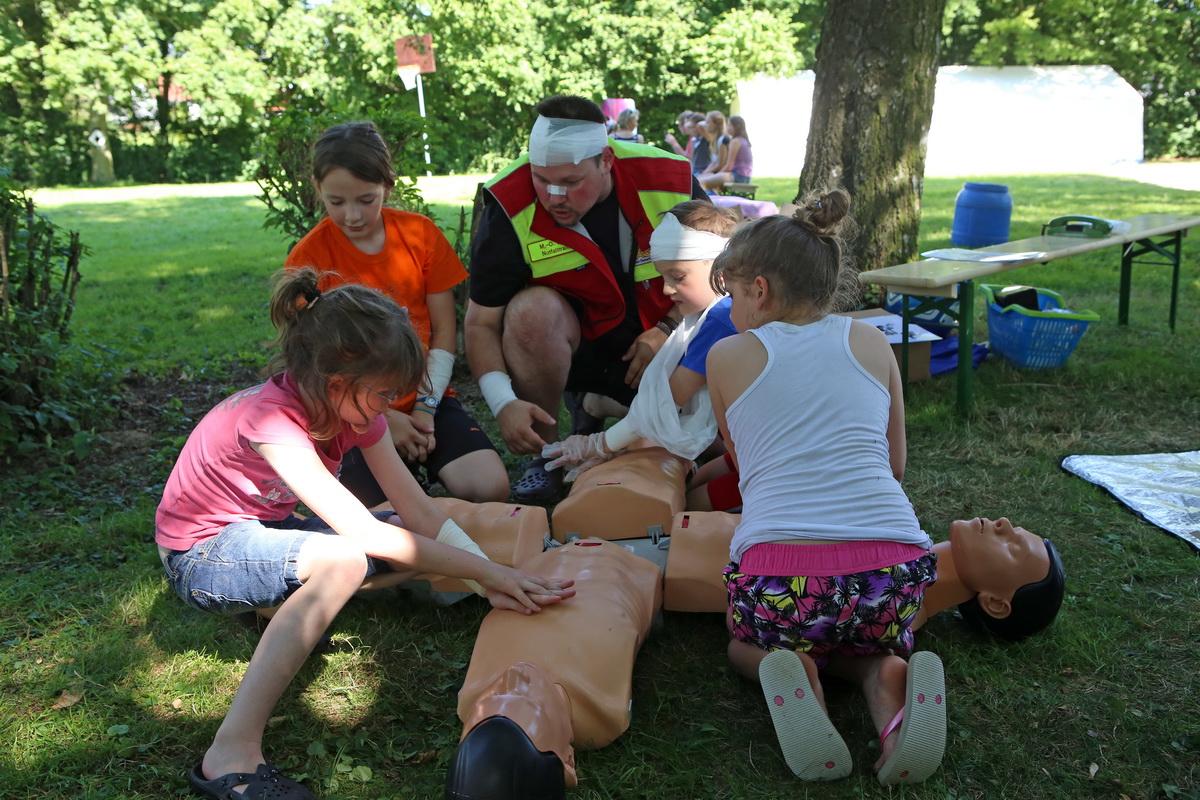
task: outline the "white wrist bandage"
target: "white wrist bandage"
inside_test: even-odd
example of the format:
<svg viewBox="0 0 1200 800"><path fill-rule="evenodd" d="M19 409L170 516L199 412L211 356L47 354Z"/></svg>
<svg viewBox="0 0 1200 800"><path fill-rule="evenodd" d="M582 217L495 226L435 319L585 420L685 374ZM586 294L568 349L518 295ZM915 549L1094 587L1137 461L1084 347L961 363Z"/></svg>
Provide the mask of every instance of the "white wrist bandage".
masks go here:
<svg viewBox="0 0 1200 800"><path fill-rule="evenodd" d="M513 390L510 376L500 371L492 371L482 376L479 381L480 388L486 402L494 417L498 417L501 410L510 403L518 399Z"/></svg>
<svg viewBox="0 0 1200 800"><path fill-rule="evenodd" d="M457 548L486 560L490 560L482 550L463 530L460 526L451 519L447 519L438 531L437 541ZM485 595L483 587L475 581L468 579L460 579L474 592L481 596Z"/></svg>
<svg viewBox="0 0 1200 800"><path fill-rule="evenodd" d="M628 416L616 423L604 432L605 445L609 451L615 453L624 449L642 436L636 429L635 422Z"/></svg>
<svg viewBox="0 0 1200 800"><path fill-rule="evenodd" d="M451 379L455 358L454 354L440 349L433 349L428 352L425 380L423 386L427 394L439 399L444 395Z"/></svg>

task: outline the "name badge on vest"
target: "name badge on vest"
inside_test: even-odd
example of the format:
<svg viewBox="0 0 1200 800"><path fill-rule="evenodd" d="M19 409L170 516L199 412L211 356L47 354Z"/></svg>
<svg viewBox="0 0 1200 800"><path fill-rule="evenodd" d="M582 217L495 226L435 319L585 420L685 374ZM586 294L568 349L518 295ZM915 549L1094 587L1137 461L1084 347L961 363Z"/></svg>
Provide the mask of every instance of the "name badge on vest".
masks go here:
<svg viewBox="0 0 1200 800"><path fill-rule="evenodd" d="M652 261L651 256L651 251L648 249L640 249L637 253L633 266L636 267L644 266Z"/></svg>
<svg viewBox="0 0 1200 800"><path fill-rule="evenodd" d="M532 243L527 246L529 257L531 263L555 257L570 251L571 247L545 239L541 239Z"/></svg>

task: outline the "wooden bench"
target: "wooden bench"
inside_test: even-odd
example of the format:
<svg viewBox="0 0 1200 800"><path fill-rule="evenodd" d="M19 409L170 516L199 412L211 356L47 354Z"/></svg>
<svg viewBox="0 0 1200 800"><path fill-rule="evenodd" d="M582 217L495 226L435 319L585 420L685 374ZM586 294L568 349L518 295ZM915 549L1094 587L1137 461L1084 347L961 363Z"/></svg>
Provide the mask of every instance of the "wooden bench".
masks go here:
<svg viewBox="0 0 1200 800"><path fill-rule="evenodd" d="M746 198L751 200L755 199L755 195L758 188L758 184L729 182L722 185L722 194Z"/></svg>
<svg viewBox="0 0 1200 800"><path fill-rule="evenodd" d="M933 259L913 262L862 272L859 276L861 283L882 286L887 291L902 295L903 337L901 375L907 375L908 323L918 315L935 309L957 321L959 335L957 375L959 413L969 414L973 401L972 355L974 332L974 281L1036 263L1042 263L1109 247L1123 246L1119 286L1118 325L1127 325L1133 264L1169 265L1173 268L1169 317L1170 329L1175 329L1180 268L1181 239L1190 228L1200 226L1200 215L1143 214L1122 220L1130 225L1128 231L1099 238L1083 238L1072 236L1039 236L981 248L983 252L1006 253L1040 253L1036 258L1007 262L954 261ZM913 296L920 301L909 309L908 296Z"/></svg>

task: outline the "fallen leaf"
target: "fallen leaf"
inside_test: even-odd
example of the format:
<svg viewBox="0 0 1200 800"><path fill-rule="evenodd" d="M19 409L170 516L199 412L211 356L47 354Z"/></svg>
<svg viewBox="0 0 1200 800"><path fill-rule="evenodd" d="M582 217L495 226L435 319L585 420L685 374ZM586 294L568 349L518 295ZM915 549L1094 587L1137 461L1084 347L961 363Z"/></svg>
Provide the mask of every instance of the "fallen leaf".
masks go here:
<svg viewBox="0 0 1200 800"><path fill-rule="evenodd" d="M1089 778L1094 778L1099 770L1099 766L1093 762L1089 768Z"/></svg>
<svg viewBox="0 0 1200 800"><path fill-rule="evenodd" d="M51 705L51 710L59 710L67 708L73 705L82 699L82 690L63 690L55 704Z"/></svg>

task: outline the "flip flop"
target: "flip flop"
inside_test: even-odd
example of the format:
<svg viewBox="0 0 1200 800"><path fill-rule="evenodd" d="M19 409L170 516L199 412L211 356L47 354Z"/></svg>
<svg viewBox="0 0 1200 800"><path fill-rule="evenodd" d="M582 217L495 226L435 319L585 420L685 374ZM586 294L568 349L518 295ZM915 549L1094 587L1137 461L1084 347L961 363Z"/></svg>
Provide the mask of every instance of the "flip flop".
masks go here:
<svg viewBox="0 0 1200 800"><path fill-rule="evenodd" d="M299 783L283 775L271 764L260 764L254 773L230 773L209 781L203 777L202 764L196 764L190 771L188 777L190 786L195 793L218 800L316 800L315 796ZM245 791L234 793L233 786L246 785Z"/></svg>
<svg viewBox="0 0 1200 800"><path fill-rule="evenodd" d="M923 781L936 771L944 755L946 735L946 702L944 669L940 658L934 653L923 651L914 654L910 659L907 673L905 705L884 729L880 737L880 744L899 726L899 735L894 750L877 774L879 782L884 785L909 784Z"/></svg>
<svg viewBox="0 0 1200 800"><path fill-rule="evenodd" d="M544 467L551 459L540 457L529 460L525 465L523 475L512 487L512 494L518 501L526 503L536 503L551 500L558 496L562 491L563 479L563 469L557 469L548 472Z"/></svg>
<svg viewBox="0 0 1200 800"><path fill-rule="evenodd" d="M852 771L852 760L847 746L821 707L811 687L803 664L793 651L777 650L769 654L759 665L759 678L786 763L795 775L805 781L830 781L845 777Z"/></svg>

